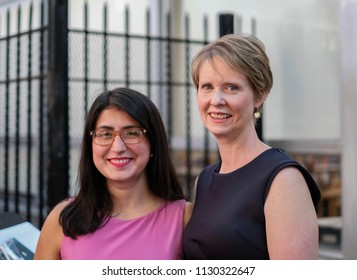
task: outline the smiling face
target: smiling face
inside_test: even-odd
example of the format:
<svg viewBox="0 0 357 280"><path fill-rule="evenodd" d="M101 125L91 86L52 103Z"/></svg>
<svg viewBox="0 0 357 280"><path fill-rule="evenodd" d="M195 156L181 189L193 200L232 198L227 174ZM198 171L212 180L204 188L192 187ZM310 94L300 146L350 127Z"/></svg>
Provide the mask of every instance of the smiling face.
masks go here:
<svg viewBox="0 0 357 280"><path fill-rule="evenodd" d="M132 182L134 183L146 178L145 168L150 158L150 143L144 134L142 142L133 144L126 144L121 140L120 136L116 136L112 144L104 146L98 145L92 142L93 156L93 160L96 167L107 179L107 184L116 183L125 183ZM95 125L95 129L105 128L108 129L119 130L132 127L140 127L140 124L131 117L125 112L113 108L109 108L102 111Z"/></svg>
<svg viewBox="0 0 357 280"><path fill-rule="evenodd" d="M199 79L197 95L197 101L200 115L205 126L216 138L227 137L227 136L235 138L245 133L255 129L253 116L254 108L259 106L263 102L255 101L253 90L247 78L243 75L229 67L218 57L213 57L212 60L207 60L202 63L199 70Z"/></svg>

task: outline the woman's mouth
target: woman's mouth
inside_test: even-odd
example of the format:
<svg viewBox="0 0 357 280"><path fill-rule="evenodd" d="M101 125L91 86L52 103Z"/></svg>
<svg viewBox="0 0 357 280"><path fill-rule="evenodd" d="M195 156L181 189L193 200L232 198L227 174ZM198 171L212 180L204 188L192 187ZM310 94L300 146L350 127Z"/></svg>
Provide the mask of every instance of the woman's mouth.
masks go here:
<svg viewBox="0 0 357 280"><path fill-rule="evenodd" d="M210 116L215 119L226 119L232 116L230 114L220 113L209 113Z"/></svg>

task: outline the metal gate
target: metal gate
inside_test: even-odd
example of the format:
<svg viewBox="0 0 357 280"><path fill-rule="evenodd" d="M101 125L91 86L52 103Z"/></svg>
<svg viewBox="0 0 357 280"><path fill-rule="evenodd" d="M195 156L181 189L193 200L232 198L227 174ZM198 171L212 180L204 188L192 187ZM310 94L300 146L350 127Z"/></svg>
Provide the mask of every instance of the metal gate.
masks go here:
<svg viewBox="0 0 357 280"><path fill-rule="evenodd" d="M23 10L27 7L18 6L15 12L6 10L6 33L0 36L0 211L19 213L27 220L40 227L49 210L61 200L75 192L75 188L80 142L86 112L97 92L103 89L121 86L130 87L148 95L158 107L163 117L172 150L172 156L188 196L190 196L194 179L202 167L217 159L217 152L207 132L202 126L193 128L194 119L193 114L195 90L190 80L190 62L193 56L207 41L190 40L189 16L184 19L185 38L174 38L171 34L171 17L169 13L165 20L168 32L165 36L151 36L150 31L150 13L147 11L147 34L137 35L129 33L129 23L130 11L126 9L124 18L126 31L116 33L107 31L108 7L104 4L103 14L104 22L102 31L89 30L88 2L83 5L85 20L84 29L68 29L68 2L63 0L57 1L50 0L40 2L39 8L32 3L28 6L27 23L23 21ZM34 10L39 11L40 25L34 28L33 17ZM193 129L201 129L204 136L197 140L192 134ZM204 27L203 34L208 37L208 20L203 17ZM17 29L12 25L17 20Z"/></svg>

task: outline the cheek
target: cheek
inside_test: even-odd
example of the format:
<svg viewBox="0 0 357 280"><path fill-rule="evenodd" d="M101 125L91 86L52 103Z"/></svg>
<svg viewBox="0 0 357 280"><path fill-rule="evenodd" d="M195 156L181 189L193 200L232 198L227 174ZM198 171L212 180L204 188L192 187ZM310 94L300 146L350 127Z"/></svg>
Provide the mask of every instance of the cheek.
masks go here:
<svg viewBox="0 0 357 280"><path fill-rule="evenodd" d="M141 155L147 154L148 156L149 157L150 157L151 151L150 145L148 143L146 144L141 147L141 151L139 151L139 154L143 154Z"/></svg>
<svg viewBox="0 0 357 280"><path fill-rule="evenodd" d="M100 147L92 145L92 155L94 164L98 169L98 165L100 165L100 164L103 159L103 155L105 152Z"/></svg>
<svg viewBox="0 0 357 280"><path fill-rule="evenodd" d="M131 152L134 154L139 155L142 157L147 157L147 159L149 159L151 154L151 147L149 142L148 139L145 139L143 142L136 145L132 147L131 148Z"/></svg>
<svg viewBox="0 0 357 280"><path fill-rule="evenodd" d="M201 113L206 107L207 109L207 107L209 103L209 102L208 98L203 98L201 94L198 94L196 98L198 108Z"/></svg>

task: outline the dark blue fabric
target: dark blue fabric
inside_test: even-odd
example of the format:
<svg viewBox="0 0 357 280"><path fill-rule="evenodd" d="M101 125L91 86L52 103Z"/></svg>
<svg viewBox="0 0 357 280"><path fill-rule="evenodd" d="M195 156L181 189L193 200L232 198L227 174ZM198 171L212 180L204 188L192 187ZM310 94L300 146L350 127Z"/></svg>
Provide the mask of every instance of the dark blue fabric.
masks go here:
<svg viewBox="0 0 357 280"><path fill-rule="evenodd" d="M184 230L183 239L184 252L187 259L269 259L266 237L264 209L264 203L272 181L278 172L285 167L296 167L301 171L309 187L313 202L316 208L320 198L320 192L314 180L307 170L280 149L271 148L263 153L246 165L228 174L219 174L220 162L211 165L205 168L199 176L194 210L190 221Z"/></svg>

